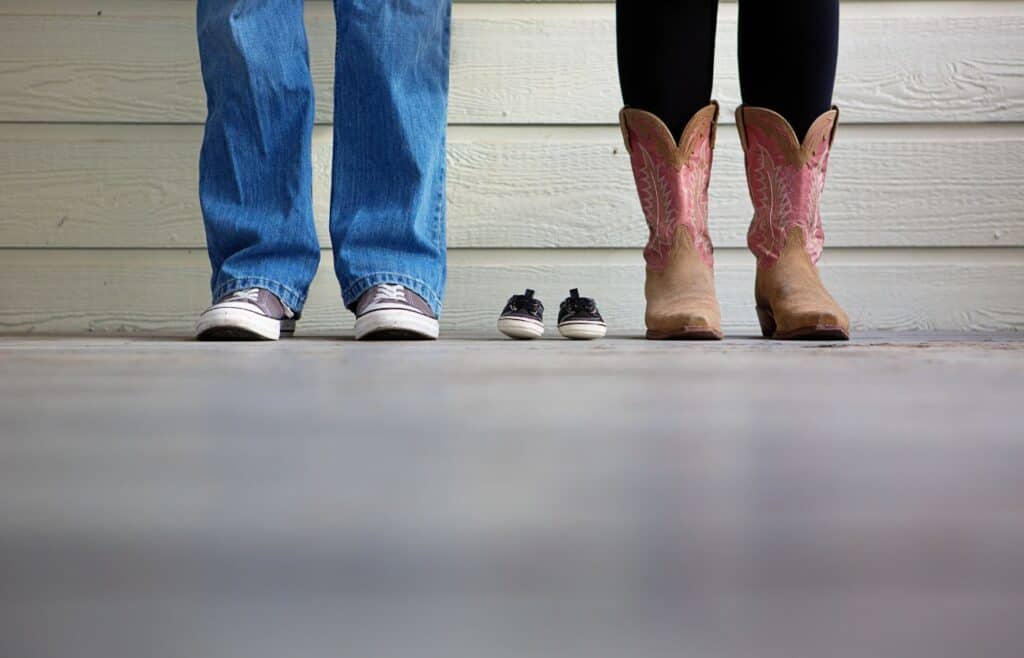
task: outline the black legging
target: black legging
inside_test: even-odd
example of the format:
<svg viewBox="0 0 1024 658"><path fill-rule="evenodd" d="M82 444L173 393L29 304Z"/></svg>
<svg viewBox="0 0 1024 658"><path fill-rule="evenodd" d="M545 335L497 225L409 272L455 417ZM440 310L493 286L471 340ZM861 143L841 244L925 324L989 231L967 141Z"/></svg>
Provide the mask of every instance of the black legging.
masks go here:
<svg viewBox="0 0 1024 658"><path fill-rule="evenodd" d="M831 107L838 48L839 0L739 0L739 70L742 96L745 104L772 109L787 118L801 138L816 118ZM687 121L711 99L718 0L617 0L618 61L622 93L625 105L649 111L660 117L678 139Z"/></svg>

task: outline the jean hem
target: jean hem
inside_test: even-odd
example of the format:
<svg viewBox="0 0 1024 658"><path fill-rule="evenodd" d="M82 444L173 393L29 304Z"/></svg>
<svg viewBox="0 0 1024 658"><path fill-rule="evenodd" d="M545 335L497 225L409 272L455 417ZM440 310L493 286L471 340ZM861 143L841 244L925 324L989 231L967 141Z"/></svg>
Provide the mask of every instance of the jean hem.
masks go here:
<svg viewBox="0 0 1024 658"><path fill-rule="evenodd" d="M223 297L235 291L251 288L260 288L268 290L274 294L293 311L297 313L301 311L306 300L306 295L294 290L288 286L272 279L261 277L243 277L223 280L216 285L213 290L213 299L214 303Z"/></svg>
<svg viewBox="0 0 1024 658"><path fill-rule="evenodd" d="M363 276L348 284L341 283L343 303L351 310L366 291L376 285L385 284L399 284L413 291L425 300L431 307L435 315L439 318L442 310L442 299L435 288L420 280L405 274L390 272L379 272Z"/></svg>

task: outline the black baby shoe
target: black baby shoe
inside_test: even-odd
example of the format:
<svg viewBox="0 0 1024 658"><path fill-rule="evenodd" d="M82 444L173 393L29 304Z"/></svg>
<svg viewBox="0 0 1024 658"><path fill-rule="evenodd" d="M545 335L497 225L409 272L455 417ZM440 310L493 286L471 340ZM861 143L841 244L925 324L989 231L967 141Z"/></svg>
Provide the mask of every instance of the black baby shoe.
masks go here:
<svg viewBox="0 0 1024 658"><path fill-rule="evenodd" d="M558 328L562 336L572 339L589 340L601 338L607 334L607 327L593 299L580 297L578 289L571 289L570 296L561 303L558 319Z"/></svg>
<svg viewBox="0 0 1024 658"><path fill-rule="evenodd" d="M507 336L519 339L531 339L540 337L544 334L543 313L544 307L540 301L534 297L535 291L528 288L523 295L513 295L509 300L500 315L497 324L498 330Z"/></svg>

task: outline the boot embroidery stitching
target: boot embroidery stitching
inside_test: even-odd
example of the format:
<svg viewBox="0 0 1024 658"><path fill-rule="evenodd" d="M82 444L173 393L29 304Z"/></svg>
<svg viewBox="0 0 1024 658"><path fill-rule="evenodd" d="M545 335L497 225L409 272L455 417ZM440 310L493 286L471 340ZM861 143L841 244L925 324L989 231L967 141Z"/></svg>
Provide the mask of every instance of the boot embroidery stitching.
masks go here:
<svg viewBox="0 0 1024 658"><path fill-rule="evenodd" d="M711 255L713 251L708 231L708 189L710 174L710 163L708 158L700 155L708 151L701 142L694 151L687 174L689 178L688 194L689 192L690 225L695 245L705 263L711 266Z"/></svg>
<svg viewBox="0 0 1024 658"><path fill-rule="evenodd" d="M681 223L686 227L702 259L708 266L712 266L712 249L708 228L708 201L707 194L710 171L710 160L707 153L706 137L696 145L688 163L684 164L678 171L656 158L646 146L638 140L636 150L640 156L637 169L639 197L649 229L649 239L645 252L654 268L662 267L673 246L677 229ZM675 191L668 175L676 177ZM686 213L685 217L680 216L681 211Z"/></svg>
<svg viewBox="0 0 1024 658"><path fill-rule="evenodd" d="M641 155L642 165L639 169L641 176L640 199L650 232L647 251L660 262L665 258L672 245L676 220L676 212L672 199L671 189L662 171L648 150L641 143L638 147Z"/></svg>
<svg viewBox="0 0 1024 658"><path fill-rule="evenodd" d="M822 157L813 159L802 166L778 164L764 144L757 144L754 148L751 168L751 188L754 199L755 213L748 237L751 249L760 256L765 266L773 265L780 255L790 228L799 227L804 235L805 245L813 263L817 261L822 253L824 234L820 212L820 201L824 187L826 174L827 152ZM794 203L793 192L799 193L799 199Z"/></svg>
<svg viewBox="0 0 1024 658"><path fill-rule="evenodd" d="M713 120L697 121L704 116L699 114L687 125L682 138L676 141L657 117L641 112L631 116L628 109L623 112L621 124L630 158L640 202L649 231L649 237L643 251L649 268L659 271L666 267L676 246L680 229L685 228L691 244L700 258L709 268L713 266L713 250L708 229L708 188L712 159Z"/></svg>
<svg viewBox="0 0 1024 658"><path fill-rule="evenodd" d="M773 260L778 258L785 239L785 227L792 214L792 206L788 192L787 170L776 165L768 149L761 145L757 145L752 170L752 187L755 198L755 219L751 228L750 239L760 253Z"/></svg>

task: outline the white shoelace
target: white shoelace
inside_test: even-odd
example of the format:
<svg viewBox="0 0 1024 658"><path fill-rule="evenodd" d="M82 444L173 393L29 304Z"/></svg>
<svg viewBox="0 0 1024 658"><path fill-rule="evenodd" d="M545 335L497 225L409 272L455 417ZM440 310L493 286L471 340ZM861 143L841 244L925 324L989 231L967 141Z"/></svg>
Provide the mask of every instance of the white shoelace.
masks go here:
<svg viewBox="0 0 1024 658"><path fill-rule="evenodd" d="M377 287L373 302L388 301L405 301L405 288L401 285L382 284Z"/></svg>
<svg viewBox="0 0 1024 658"><path fill-rule="evenodd" d="M259 307L257 303L259 298L260 288L251 288L236 291L230 294L228 298L223 301L228 302L237 302L248 303L253 305ZM295 315L294 311L286 304L282 301L278 300L282 306L285 319L292 319ZM260 312L266 313L261 307Z"/></svg>
<svg viewBox="0 0 1024 658"><path fill-rule="evenodd" d="M241 301L254 303L258 300L259 292L259 288L253 288L249 289L241 290L232 293L229 299L232 301Z"/></svg>

